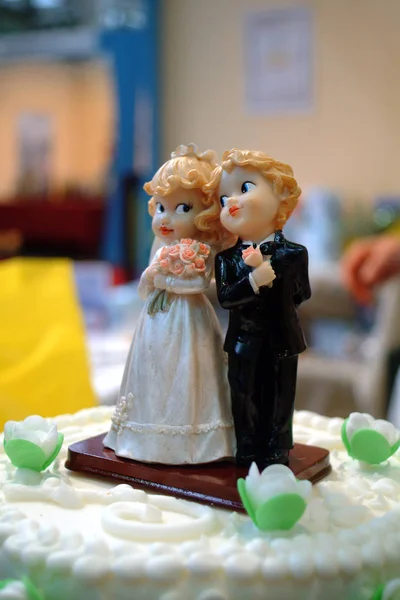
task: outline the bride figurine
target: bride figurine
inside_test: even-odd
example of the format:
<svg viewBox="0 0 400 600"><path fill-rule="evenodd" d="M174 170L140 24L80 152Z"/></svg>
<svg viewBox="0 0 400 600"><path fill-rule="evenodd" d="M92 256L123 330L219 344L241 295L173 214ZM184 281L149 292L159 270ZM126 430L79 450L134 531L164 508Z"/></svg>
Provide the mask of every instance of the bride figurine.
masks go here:
<svg viewBox="0 0 400 600"><path fill-rule="evenodd" d="M218 197L212 192L204 190L216 165L213 151L199 153L195 145L179 146L144 188L152 197L149 203L153 231L163 245L156 253L151 263L142 275L139 288L146 301L138 321L126 364L119 398L112 419L111 428L104 440L104 445L114 450L117 455L139 461L172 464L207 463L235 455L235 442L222 333L214 309L203 293L209 285L212 274L215 254L221 246L225 234L219 219L220 207Z"/></svg>

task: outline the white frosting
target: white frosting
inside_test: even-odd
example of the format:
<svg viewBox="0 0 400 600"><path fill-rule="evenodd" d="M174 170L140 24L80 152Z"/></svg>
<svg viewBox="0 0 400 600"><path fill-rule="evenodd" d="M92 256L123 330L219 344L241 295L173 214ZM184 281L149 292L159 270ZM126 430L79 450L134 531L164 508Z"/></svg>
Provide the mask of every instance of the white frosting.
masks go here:
<svg viewBox="0 0 400 600"><path fill-rule="evenodd" d="M371 597L376 586L397 577L400 552L400 459L398 451L386 464L375 467L362 467L347 457L340 435L343 420L324 418L309 412L298 412L294 419L295 441L309 443L317 439L320 445L331 449L332 474L311 489L299 488L290 476L289 487L308 496L308 509L291 531L278 533L261 533L246 515L224 511L169 497L154 495L122 485L69 472L63 467L69 443L107 431L113 408L102 407L55 419L66 441L59 458L34 486L22 476L15 480L16 471L4 453L0 450L0 578L20 578L25 572L42 590L46 599L68 600L83 597L88 600L124 600L133 596L150 600L255 600L261 598L271 600L295 597L301 600L335 600L339 597L363 600ZM273 467L280 484L272 490L283 490L284 469ZM263 478L254 471L248 477Z"/></svg>
<svg viewBox="0 0 400 600"><path fill-rule="evenodd" d="M360 413L354 412L349 417L346 426L346 431L349 442L356 432L363 429L371 429L376 431L382 435L388 442L390 446L392 446L397 443L400 437L400 433L396 427L391 423L385 420L375 419L370 415L366 413Z"/></svg>

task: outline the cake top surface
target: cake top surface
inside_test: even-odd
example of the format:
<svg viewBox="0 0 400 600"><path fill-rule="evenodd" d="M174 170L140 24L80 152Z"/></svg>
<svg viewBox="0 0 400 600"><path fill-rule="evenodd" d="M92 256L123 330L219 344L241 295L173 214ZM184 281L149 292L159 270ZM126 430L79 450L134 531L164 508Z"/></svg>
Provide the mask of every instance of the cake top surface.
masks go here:
<svg viewBox="0 0 400 600"><path fill-rule="evenodd" d="M396 452L389 462L374 467L364 466L349 458L341 440L342 419L329 419L306 411L296 412L294 420L294 436L296 442L321 446L331 451L332 474L314 486L305 514L292 530L285 532L259 532L246 515L221 510L165 496L149 494L126 485L115 485L112 480L100 479L68 471L64 466L69 445L86 437L94 436L108 430L113 407L99 407L70 415L56 417L56 422L65 439L59 458L41 477L39 483L30 481L28 475L16 472L4 452L0 450L0 535L4 550L11 558L29 565L42 564L50 572L69 572L91 582L103 579L108 572L127 578L145 576L162 580L180 577L183 572L206 573L221 569L232 579L245 581L260 573L268 580L304 581L316 574L321 577L354 576L365 568L378 569L386 560L400 556L400 511L398 507L400 492L400 453Z"/></svg>

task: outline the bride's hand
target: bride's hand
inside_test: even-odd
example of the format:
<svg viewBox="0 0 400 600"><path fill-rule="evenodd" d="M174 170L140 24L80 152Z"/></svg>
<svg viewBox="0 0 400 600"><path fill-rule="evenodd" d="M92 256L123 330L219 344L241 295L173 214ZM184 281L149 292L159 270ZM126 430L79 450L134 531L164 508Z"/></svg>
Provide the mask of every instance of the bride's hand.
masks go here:
<svg viewBox="0 0 400 600"><path fill-rule="evenodd" d="M154 285L154 279L158 272L158 271L156 266L152 264L146 268L145 273L146 280L149 284Z"/></svg>
<svg viewBox="0 0 400 600"><path fill-rule="evenodd" d="M166 276L160 273L159 273L155 275L154 280L154 284L155 288L162 289L160 290L165 290L167 285L167 280Z"/></svg>

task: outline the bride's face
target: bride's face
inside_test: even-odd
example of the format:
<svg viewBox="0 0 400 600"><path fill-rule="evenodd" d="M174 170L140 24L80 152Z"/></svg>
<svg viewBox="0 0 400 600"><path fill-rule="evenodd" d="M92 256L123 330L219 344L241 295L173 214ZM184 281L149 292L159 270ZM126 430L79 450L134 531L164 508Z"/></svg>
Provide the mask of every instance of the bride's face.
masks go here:
<svg viewBox="0 0 400 600"><path fill-rule="evenodd" d="M152 228L155 235L167 244L183 238L196 238L198 231L194 224L194 218L205 209L202 202L203 194L199 189L189 190L180 188L165 196L154 194L154 199L156 204L156 208L152 223Z"/></svg>

